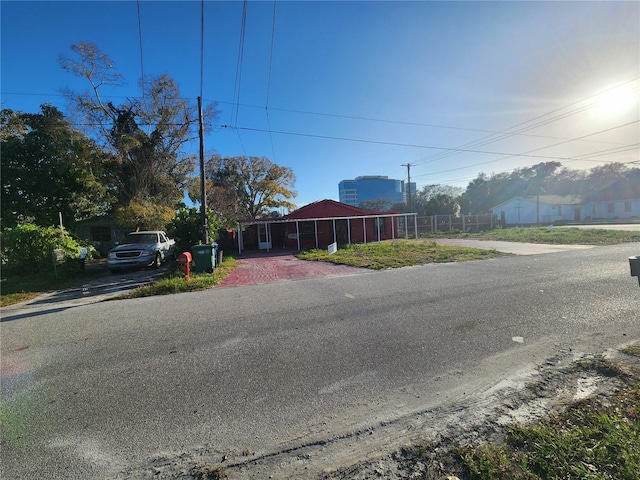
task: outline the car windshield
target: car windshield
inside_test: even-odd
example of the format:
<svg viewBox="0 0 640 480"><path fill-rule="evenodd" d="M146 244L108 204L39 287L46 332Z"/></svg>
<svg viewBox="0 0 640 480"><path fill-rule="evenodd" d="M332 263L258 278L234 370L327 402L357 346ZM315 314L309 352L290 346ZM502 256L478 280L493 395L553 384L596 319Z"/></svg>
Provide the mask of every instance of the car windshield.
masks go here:
<svg viewBox="0 0 640 480"><path fill-rule="evenodd" d="M148 244L157 242L157 234L149 233L131 233L126 235L122 243L125 244L130 244L134 243L141 244Z"/></svg>

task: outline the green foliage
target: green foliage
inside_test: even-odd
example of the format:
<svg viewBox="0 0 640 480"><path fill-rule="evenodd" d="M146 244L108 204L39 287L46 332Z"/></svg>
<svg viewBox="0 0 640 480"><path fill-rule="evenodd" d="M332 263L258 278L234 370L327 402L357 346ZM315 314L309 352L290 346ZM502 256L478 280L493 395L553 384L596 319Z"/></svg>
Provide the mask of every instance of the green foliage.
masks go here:
<svg viewBox="0 0 640 480"><path fill-rule="evenodd" d="M168 222L174 217L175 213L174 209L156 202L150 199L143 199L139 200L132 200L125 205L117 207L114 214L115 219L121 226L130 231L141 230L164 230Z"/></svg>
<svg viewBox="0 0 640 480"><path fill-rule="evenodd" d="M631 168L623 164L613 163L595 167L588 171L563 168L559 162L544 162L530 167L489 175L481 173L470 183L459 199L463 213L483 213L500 204L517 196L527 196L544 195L581 196L585 201L626 200L640 197L640 168Z"/></svg>
<svg viewBox="0 0 640 480"><path fill-rule="evenodd" d="M225 220L225 227L233 227L239 218L258 218L268 216L272 210L284 209L291 210L295 208L295 204L289 201L297 195L293 189L295 182L295 177L293 172L290 168L277 165L267 158L251 156L223 157L214 154L206 163L205 172L207 179L207 204ZM192 199L197 198L196 188L193 184L190 193Z"/></svg>
<svg viewBox="0 0 640 480"><path fill-rule="evenodd" d="M439 185L426 185L413 196L413 200L414 212L421 216L458 214L460 211L459 199L462 192L462 189L445 185Z"/></svg>
<svg viewBox="0 0 640 480"><path fill-rule="evenodd" d="M174 218L167 224L166 231L170 238L175 239L177 252L190 251L192 246L202 243L201 215L198 209L193 208L183 208L179 210ZM218 241L218 232L222 225L220 218L211 209L207 209L206 213L207 219L208 234L209 242L214 242Z"/></svg>
<svg viewBox="0 0 640 480"><path fill-rule="evenodd" d="M67 232L55 227L41 227L31 224L24 224L11 228L6 228L1 233L3 274L25 274L37 272L48 272L54 270L54 258L53 253L54 249L61 249L65 259L79 259L80 246ZM75 262L61 262L66 269L79 269L79 264Z"/></svg>
<svg viewBox="0 0 640 480"><path fill-rule="evenodd" d="M11 227L26 222L48 225L57 223L59 211L67 222L89 218L105 212L109 209L114 199L111 187L114 163L96 144L74 128L54 106L41 105L41 113L31 114L3 110L0 117L2 160L1 218L2 225Z"/></svg>
<svg viewBox="0 0 640 480"><path fill-rule="evenodd" d="M359 208L369 211L386 211L391 209L392 203L388 200L384 198L380 198L376 200L366 200L359 203Z"/></svg>

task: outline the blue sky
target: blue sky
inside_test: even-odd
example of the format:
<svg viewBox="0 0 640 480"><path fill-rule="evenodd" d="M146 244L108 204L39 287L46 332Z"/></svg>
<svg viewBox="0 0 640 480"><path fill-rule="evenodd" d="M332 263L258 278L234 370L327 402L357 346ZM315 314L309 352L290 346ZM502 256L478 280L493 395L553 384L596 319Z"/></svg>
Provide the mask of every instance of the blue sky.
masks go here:
<svg viewBox="0 0 640 480"><path fill-rule="evenodd" d="M217 101L221 114L204 144L208 153L264 156L295 171L298 206L324 198L338 199L338 182L363 175L383 175L406 180L406 163L412 164L411 179L420 186L437 183L464 187L481 172L498 173L557 159L566 167L583 169L614 161L627 163L639 161L640 2L310 2L276 1L266 1L247 2L241 83L236 84L243 1L215 2L204 3L204 103ZM115 102L141 95L137 85L143 68L146 75L168 74L178 82L183 96L196 100L200 92L201 2L140 1L140 27L137 1L17 2L1 1L1 107L35 113L44 102L66 109L61 87L84 91L89 85L59 68L58 57L69 54L72 43L93 42L115 62L128 84L103 92Z"/></svg>

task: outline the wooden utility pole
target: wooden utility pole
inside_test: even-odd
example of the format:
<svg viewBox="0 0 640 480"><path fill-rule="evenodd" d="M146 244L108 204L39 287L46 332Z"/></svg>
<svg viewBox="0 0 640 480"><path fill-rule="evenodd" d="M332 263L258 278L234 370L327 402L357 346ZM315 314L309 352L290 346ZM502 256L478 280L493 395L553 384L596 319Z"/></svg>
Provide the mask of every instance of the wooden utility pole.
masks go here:
<svg viewBox="0 0 640 480"><path fill-rule="evenodd" d="M204 139L203 122L202 99L199 95L198 99L199 125L199 135L200 143L199 147L200 167L200 190L201 212L202 243L207 244L208 242L208 229L206 213L206 197L205 180L204 157Z"/></svg>
<svg viewBox="0 0 640 480"><path fill-rule="evenodd" d="M409 212L407 213L413 213L412 199L411 194L410 168L411 164L407 163L409 164L403 164L400 166L406 166L407 168L407 175L408 179L407 186L407 203Z"/></svg>

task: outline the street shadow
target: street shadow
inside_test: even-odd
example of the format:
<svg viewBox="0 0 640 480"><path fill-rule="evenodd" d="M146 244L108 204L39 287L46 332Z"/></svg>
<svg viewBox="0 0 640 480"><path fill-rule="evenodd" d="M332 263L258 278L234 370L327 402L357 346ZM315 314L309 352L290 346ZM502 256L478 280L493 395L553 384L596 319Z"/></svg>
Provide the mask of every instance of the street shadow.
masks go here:
<svg viewBox="0 0 640 480"><path fill-rule="evenodd" d="M141 287L152 284L161 279L169 267L166 263L161 268L153 270L148 269L130 270L110 274L106 273L77 286L42 295L31 301L24 303L3 308L0 314L0 323L59 312L91 303L101 302L135 289ZM105 297L98 299L91 299L97 296Z"/></svg>

